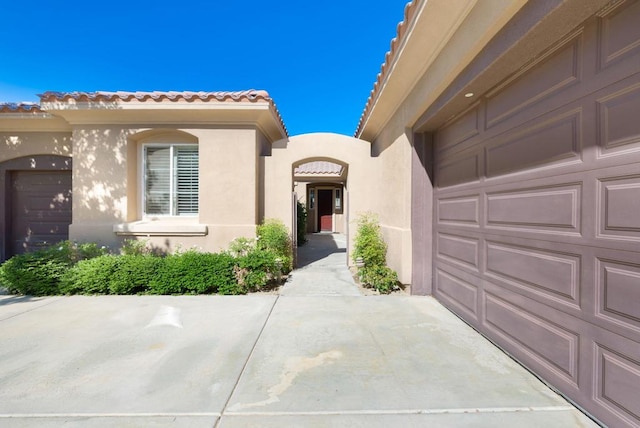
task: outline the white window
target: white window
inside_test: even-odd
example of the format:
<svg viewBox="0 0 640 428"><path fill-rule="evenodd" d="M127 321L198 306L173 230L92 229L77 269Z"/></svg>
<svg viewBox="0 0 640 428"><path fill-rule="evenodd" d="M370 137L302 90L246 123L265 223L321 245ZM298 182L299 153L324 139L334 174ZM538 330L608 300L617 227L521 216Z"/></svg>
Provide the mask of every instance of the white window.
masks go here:
<svg viewBox="0 0 640 428"><path fill-rule="evenodd" d="M341 189L335 189L334 192L335 192L334 197L335 205L335 209L336 213L338 213L342 211L342 202Z"/></svg>
<svg viewBox="0 0 640 428"><path fill-rule="evenodd" d="M309 193L309 209L311 210L315 209L315 190L314 188L310 188Z"/></svg>
<svg viewBox="0 0 640 428"><path fill-rule="evenodd" d="M198 145L172 144L164 144L162 145L144 145L144 214L149 215L181 216L198 215L199 172L198 159Z"/></svg>

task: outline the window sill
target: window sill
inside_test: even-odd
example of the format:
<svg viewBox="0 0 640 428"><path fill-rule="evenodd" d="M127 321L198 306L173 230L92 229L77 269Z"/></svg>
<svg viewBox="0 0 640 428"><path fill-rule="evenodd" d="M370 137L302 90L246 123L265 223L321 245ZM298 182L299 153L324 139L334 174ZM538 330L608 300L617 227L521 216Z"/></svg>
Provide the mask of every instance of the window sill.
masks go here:
<svg viewBox="0 0 640 428"><path fill-rule="evenodd" d="M143 220L134 222L113 225L113 231L116 235L123 236L206 236L208 233L207 225L181 220Z"/></svg>

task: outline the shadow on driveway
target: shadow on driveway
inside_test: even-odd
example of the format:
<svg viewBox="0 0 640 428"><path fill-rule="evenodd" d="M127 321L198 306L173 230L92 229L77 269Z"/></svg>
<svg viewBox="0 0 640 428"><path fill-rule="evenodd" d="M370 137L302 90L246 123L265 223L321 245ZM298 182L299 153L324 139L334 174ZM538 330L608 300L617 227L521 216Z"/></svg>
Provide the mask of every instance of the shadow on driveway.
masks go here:
<svg viewBox="0 0 640 428"><path fill-rule="evenodd" d="M302 246L298 247L298 256L296 268L302 268L336 253L346 253L346 239L345 235L326 233L307 234L307 242ZM346 262L346 255L345 256L345 264Z"/></svg>

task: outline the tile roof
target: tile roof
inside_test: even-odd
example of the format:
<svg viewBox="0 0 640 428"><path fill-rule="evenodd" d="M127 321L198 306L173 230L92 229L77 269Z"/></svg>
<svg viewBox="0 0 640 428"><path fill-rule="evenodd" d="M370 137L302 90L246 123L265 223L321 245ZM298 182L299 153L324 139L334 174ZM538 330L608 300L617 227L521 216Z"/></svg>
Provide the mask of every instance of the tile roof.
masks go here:
<svg viewBox="0 0 640 428"><path fill-rule="evenodd" d="M277 120L284 131L284 134L288 136L288 131L274 101L270 96L266 90L260 90L251 89L242 91L227 91L207 92L201 91L197 92L187 91L154 91L148 92L138 91L134 92L120 91L111 92L105 91L83 92L85 91L65 92L48 91L39 95L41 102L65 102L71 100L86 102L93 101L112 102L118 100L127 102L133 100L144 102L152 101L159 102L167 100L172 102L177 101L185 101L190 102L198 100L207 102L211 101L220 102L255 102L264 101L269 103L272 108ZM0 112L4 111L0 106Z"/></svg>
<svg viewBox="0 0 640 428"><path fill-rule="evenodd" d="M391 64L398 54L399 47L402 42L407 31L408 25L411 20L414 16L417 9L417 5L421 0L412 0L405 5L404 14L404 19L397 26L397 35L391 40L390 49L386 54L379 73L368 98L363 112L358 123L354 136L357 136L361 131L364 125L366 119L370 113L377 98L382 88L383 83L387 77L390 70Z"/></svg>
<svg viewBox="0 0 640 428"><path fill-rule="evenodd" d="M271 98L267 92L263 90L251 90L231 92L227 91L212 92L170 91L165 92L161 91L142 92L142 91L131 92L121 91L112 92L106 91L84 92L62 92L48 91L39 95L42 102L67 101L72 99L78 101L105 101L109 102L118 100L125 101L130 101L135 99L139 101L161 101L165 100L174 101L193 101L197 100L204 101L233 101L238 102L247 101L251 102L260 100L272 102Z"/></svg>
<svg viewBox="0 0 640 428"><path fill-rule="evenodd" d="M294 175L310 174L329 175L340 175L343 167L340 165L332 162L324 161L313 161L300 165L294 169Z"/></svg>
<svg viewBox="0 0 640 428"><path fill-rule="evenodd" d="M0 113L29 113L38 112L38 113L42 112L41 108L37 103L25 102L18 103L0 103Z"/></svg>

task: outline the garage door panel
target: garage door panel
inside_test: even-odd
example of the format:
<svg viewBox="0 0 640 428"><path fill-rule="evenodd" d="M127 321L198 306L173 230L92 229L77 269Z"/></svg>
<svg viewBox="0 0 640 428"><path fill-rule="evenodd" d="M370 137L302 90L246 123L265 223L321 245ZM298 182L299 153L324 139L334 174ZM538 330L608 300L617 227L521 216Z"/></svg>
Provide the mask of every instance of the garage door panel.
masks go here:
<svg viewBox="0 0 640 428"><path fill-rule="evenodd" d="M478 104L466 112L452 124L444 126L439 134L438 149L442 154L462 149L469 146L469 140L479 134L481 125L480 120L480 110Z"/></svg>
<svg viewBox="0 0 640 428"><path fill-rule="evenodd" d="M439 233L437 238L436 249L437 257L445 259L453 263L461 265L469 269L473 272L479 273L479 240L463 236Z"/></svg>
<svg viewBox="0 0 640 428"><path fill-rule="evenodd" d="M469 227L479 227L480 217L480 194L465 194L464 195L455 197L440 199L437 201L436 212L436 219L439 224L448 224L456 226Z"/></svg>
<svg viewBox="0 0 640 428"><path fill-rule="evenodd" d="M487 241L485 250L486 258L486 276L491 279L505 282L526 292L546 300L550 299L579 308L580 301L581 258L580 254L565 253L526 246L517 246L497 242Z"/></svg>
<svg viewBox="0 0 640 428"><path fill-rule="evenodd" d="M459 313L464 319L478 321L480 307L479 296L481 285L481 279L477 276L466 273L452 266L442 263L434 272L434 291L439 300L446 301L449 307L455 308L455 312Z"/></svg>
<svg viewBox="0 0 640 428"><path fill-rule="evenodd" d="M38 219L38 221L32 217L27 227L26 231L31 235L49 235L53 234L60 235L68 235L69 224L62 223L63 219L59 217L50 221L42 220Z"/></svg>
<svg viewBox="0 0 640 428"><path fill-rule="evenodd" d="M578 350L580 333L572 330L567 325L551 321L554 317L553 311L549 310L533 312L490 293L486 293L484 301L485 323L486 328L491 331L493 335L500 336L509 343L510 347L522 354L526 354L528 358L536 360L549 371L564 378L564 380L577 385L578 381L579 354Z"/></svg>
<svg viewBox="0 0 640 428"><path fill-rule="evenodd" d="M28 203L27 208L32 211L40 211L44 213L49 212L52 210L61 209L67 209L71 206L70 196L71 198L70 192L62 192L45 196L38 196L37 191L28 192L33 194Z"/></svg>
<svg viewBox="0 0 640 428"><path fill-rule="evenodd" d="M453 186L459 184L465 184L479 182L481 173L480 166L482 161L480 152L476 151L471 153L464 153L460 156L439 164L437 174L437 183L439 187L444 187Z"/></svg>
<svg viewBox="0 0 640 428"><path fill-rule="evenodd" d="M578 109L560 114L559 116L537 124L521 132L493 140L486 148L486 176L489 178L521 171L541 166L547 168L553 165L557 166L569 162L581 161L580 151L582 146L580 125L582 111Z"/></svg>
<svg viewBox="0 0 640 428"><path fill-rule="evenodd" d="M559 185L557 184L539 187L486 193L487 226L491 227L506 228L544 230L554 233L559 232L566 232L581 233L582 193L582 182Z"/></svg>
<svg viewBox="0 0 640 428"><path fill-rule="evenodd" d="M607 95L596 100L598 116L600 156L605 156L622 152L627 153L631 151L636 152L640 150L640 123L637 119L637 115L640 110L640 83L634 82L639 79L634 79L632 84Z"/></svg>
<svg viewBox="0 0 640 428"><path fill-rule="evenodd" d="M632 338L640 336L640 257L635 253L620 253L614 254L607 252L596 257L595 266L596 279L595 284L595 316L593 322L619 334Z"/></svg>
<svg viewBox="0 0 640 428"><path fill-rule="evenodd" d="M640 174L598 179L599 194L598 203L599 203L598 236L601 238L631 240L640 243Z"/></svg>
<svg viewBox="0 0 640 428"><path fill-rule="evenodd" d="M640 52L640 26L637 25L640 20L640 4L636 2L626 2L602 11L598 20L598 48L600 68L603 69L611 66L625 59L634 59Z"/></svg>
<svg viewBox="0 0 640 428"><path fill-rule="evenodd" d="M580 31L567 38L565 42L548 51L539 59L532 63L487 95L486 114L486 130L518 112L546 98L560 93L570 86L578 83L582 72L582 32Z"/></svg>
<svg viewBox="0 0 640 428"><path fill-rule="evenodd" d="M590 344L594 349L594 387L593 396L596 402L603 407L605 414L609 412L613 413L628 426L635 426L640 425L640 344L611 334L605 330L597 329L594 333L594 340Z"/></svg>

